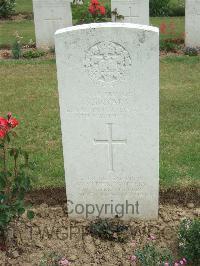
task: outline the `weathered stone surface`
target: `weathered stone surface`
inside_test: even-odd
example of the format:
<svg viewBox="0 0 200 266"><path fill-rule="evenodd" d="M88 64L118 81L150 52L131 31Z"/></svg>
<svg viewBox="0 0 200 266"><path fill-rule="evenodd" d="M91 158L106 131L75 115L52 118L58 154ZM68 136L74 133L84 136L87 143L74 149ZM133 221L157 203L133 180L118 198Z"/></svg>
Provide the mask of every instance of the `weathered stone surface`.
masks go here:
<svg viewBox="0 0 200 266"><path fill-rule="evenodd" d="M185 17L185 41L186 47L199 48L200 48L200 0L186 0Z"/></svg>
<svg viewBox="0 0 200 266"><path fill-rule="evenodd" d="M158 211L159 153L159 36L157 28L139 25L120 23L103 23L78 26L60 30L56 34L56 51L61 119L64 157L69 217L113 217L117 215L126 219L131 217L156 218Z"/></svg>

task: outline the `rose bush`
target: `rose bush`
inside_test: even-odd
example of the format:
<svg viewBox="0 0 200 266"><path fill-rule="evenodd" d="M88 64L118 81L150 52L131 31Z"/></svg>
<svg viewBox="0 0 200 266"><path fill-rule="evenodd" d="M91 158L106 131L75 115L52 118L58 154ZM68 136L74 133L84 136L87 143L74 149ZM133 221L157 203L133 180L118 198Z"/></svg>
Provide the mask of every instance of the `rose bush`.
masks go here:
<svg viewBox="0 0 200 266"><path fill-rule="evenodd" d="M83 14L78 24L88 23L97 22L105 22L106 20L107 11L104 5L103 5L97 0L91 0L89 4L88 10Z"/></svg>
<svg viewBox="0 0 200 266"><path fill-rule="evenodd" d="M106 10L104 6L99 3L98 0L91 0L90 5L88 9L89 11L92 16L96 17L100 15L104 16L106 14Z"/></svg>
<svg viewBox="0 0 200 266"><path fill-rule="evenodd" d="M6 231L7 227L12 220L22 215L25 211L25 206L24 201L25 193L31 188L32 180L33 180L30 174L30 169L32 169L32 165L28 159L28 153L20 148L11 146L11 142L13 138L18 137L14 130L19 124L18 120L9 113L6 118L0 116L0 234L5 241L6 235ZM28 211L27 214L30 219L33 218L34 215L32 211ZM1 242L0 246L2 246Z"/></svg>

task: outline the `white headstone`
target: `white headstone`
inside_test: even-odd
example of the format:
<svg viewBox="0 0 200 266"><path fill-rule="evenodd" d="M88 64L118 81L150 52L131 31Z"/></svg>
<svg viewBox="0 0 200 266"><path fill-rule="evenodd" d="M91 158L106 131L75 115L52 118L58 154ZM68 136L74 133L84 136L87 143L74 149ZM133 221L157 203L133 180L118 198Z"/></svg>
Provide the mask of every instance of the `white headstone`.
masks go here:
<svg viewBox="0 0 200 266"><path fill-rule="evenodd" d="M123 23L99 23L72 27L58 30L55 36L57 68L64 157L66 185L70 217L114 217L117 213L125 219L132 217L149 218L156 218L158 210L159 164L159 33L157 28L139 25Z"/></svg>
<svg viewBox="0 0 200 266"><path fill-rule="evenodd" d="M186 47L200 48L200 0L186 0L185 17L185 41Z"/></svg>
<svg viewBox="0 0 200 266"><path fill-rule="evenodd" d="M124 18L125 19L120 19L121 22L126 22L140 24L149 25L149 0L111 0L111 9L112 11L116 10L118 14L123 16ZM118 22L118 20L115 15L112 15L112 21L115 22L116 22L116 18Z"/></svg>
<svg viewBox="0 0 200 266"><path fill-rule="evenodd" d="M55 45L54 38L54 34L58 29L70 26L72 26L71 0L33 0L34 20L35 26L36 44L37 48L47 48L54 47Z"/></svg>

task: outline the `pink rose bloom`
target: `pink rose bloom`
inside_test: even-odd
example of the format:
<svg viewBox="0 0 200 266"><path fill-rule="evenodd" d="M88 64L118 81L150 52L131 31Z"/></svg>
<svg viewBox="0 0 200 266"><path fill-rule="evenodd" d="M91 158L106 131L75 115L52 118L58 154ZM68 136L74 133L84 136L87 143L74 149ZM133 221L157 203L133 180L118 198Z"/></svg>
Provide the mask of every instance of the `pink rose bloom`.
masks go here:
<svg viewBox="0 0 200 266"><path fill-rule="evenodd" d="M170 263L166 262L165 261L164 266L169 266L169 264Z"/></svg>
<svg viewBox="0 0 200 266"><path fill-rule="evenodd" d="M175 266L179 266L179 263L176 262L174 265Z"/></svg>
<svg viewBox="0 0 200 266"><path fill-rule="evenodd" d="M130 256L130 260L133 262L135 262L137 258L135 255L131 255L133 256Z"/></svg>
<svg viewBox="0 0 200 266"><path fill-rule="evenodd" d="M59 262L59 265L63 266L67 266L71 264L70 263L66 258L62 258Z"/></svg>
<svg viewBox="0 0 200 266"><path fill-rule="evenodd" d="M179 263L182 265L184 265L183 259L182 261L181 259Z"/></svg>
<svg viewBox="0 0 200 266"><path fill-rule="evenodd" d="M131 246L134 247L136 246L136 241L133 240L131 243Z"/></svg>
<svg viewBox="0 0 200 266"><path fill-rule="evenodd" d="M185 263L187 263L187 262L186 258L184 258L181 260Z"/></svg>
<svg viewBox="0 0 200 266"><path fill-rule="evenodd" d="M156 240L156 237L153 235L151 233L148 239L148 240L152 240L152 241Z"/></svg>

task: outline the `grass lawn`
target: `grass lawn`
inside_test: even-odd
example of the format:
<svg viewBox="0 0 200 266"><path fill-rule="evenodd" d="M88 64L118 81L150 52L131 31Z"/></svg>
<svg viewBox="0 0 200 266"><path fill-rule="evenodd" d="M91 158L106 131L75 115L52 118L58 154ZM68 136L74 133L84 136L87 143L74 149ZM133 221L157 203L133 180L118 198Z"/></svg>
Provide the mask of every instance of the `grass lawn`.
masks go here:
<svg viewBox="0 0 200 266"><path fill-rule="evenodd" d="M31 38L34 42L35 41L34 22L31 20L25 20L21 21L16 21L18 22L12 21L1 21L0 24L0 46L3 46L12 45L15 39L15 33L16 31L20 34L19 35L23 37L22 41L25 45L26 44L30 41Z"/></svg>
<svg viewBox="0 0 200 266"><path fill-rule="evenodd" d="M34 24L33 20L26 20L24 21L0 21L0 46L11 45L12 45L13 42L15 37L14 38L14 34L17 30L22 38L23 36L23 43L28 43L31 38L34 42L35 40ZM159 27L162 23L166 23L167 27L167 34L161 34L160 37L161 39L168 38L174 38L183 37L184 31L184 18L182 17L165 17L161 18L153 17L155 18L151 18L151 25ZM174 34L170 33L170 24L175 25Z"/></svg>
<svg viewBox="0 0 200 266"><path fill-rule="evenodd" d="M32 13L33 8L32 7L32 0L16 0L16 7L15 9L16 13Z"/></svg>
<svg viewBox="0 0 200 266"><path fill-rule="evenodd" d="M5 115L9 110L17 115L21 123L17 130L20 137L20 144L28 150L31 155L32 160L36 162L36 169L34 173L39 178L36 186L62 186L64 183L64 176L62 152L60 124L55 61L41 61L0 61L1 90L0 88L0 115ZM199 82L200 78L200 57L184 57L173 57L161 59L161 64L160 131L161 140L160 145L160 178L162 187L169 187L181 185L195 186L196 182L199 182L200 170L199 164L200 158L200 145L199 141L200 123L200 110L199 106L200 98Z"/></svg>

